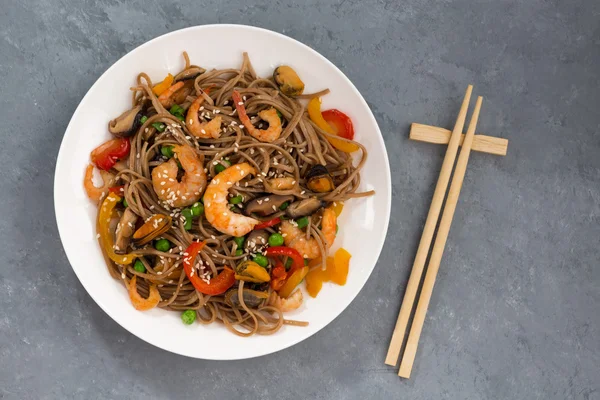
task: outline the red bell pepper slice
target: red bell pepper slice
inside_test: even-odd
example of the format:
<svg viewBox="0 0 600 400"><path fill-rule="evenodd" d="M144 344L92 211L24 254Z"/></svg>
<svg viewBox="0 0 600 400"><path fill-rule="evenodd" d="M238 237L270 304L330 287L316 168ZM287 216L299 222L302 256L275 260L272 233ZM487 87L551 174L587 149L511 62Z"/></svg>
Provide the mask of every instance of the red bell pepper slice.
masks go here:
<svg viewBox="0 0 600 400"><path fill-rule="evenodd" d="M273 290L278 291L285 283L288 277L287 273L283 264L279 260L278 262L271 272L272 276L270 284Z"/></svg>
<svg viewBox="0 0 600 400"><path fill-rule="evenodd" d="M113 139L106 142L92 151L91 156L92 162L99 168L108 171L115 165L118 160L127 156L130 151L130 142L128 138L122 138L118 139Z"/></svg>
<svg viewBox="0 0 600 400"><path fill-rule="evenodd" d="M227 267L222 270L217 276L212 278L209 283L207 283L199 277L196 273L192 274L194 267L194 262L196 257L205 245L205 242L192 242L185 252L187 255L184 259L184 270L188 278L196 290L204 294L211 295L219 295L223 293L235 283L235 274L233 270Z"/></svg>
<svg viewBox="0 0 600 400"><path fill-rule="evenodd" d="M281 219L278 217L268 221L262 222L256 225L255 224L254 230L258 230L267 228L278 224L281 223Z"/></svg>
<svg viewBox="0 0 600 400"><path fill-rule="evenodd" d="M351 119L347 115L340 111L336 109L331 109L322 112L322 115L326 122L335 130L337 135L345 139L354 140L354 132L353 125Z"/></svg>
<svg viewBox="0 0 600 400"><path fill-rule="evenodd" d="M122 195L124 192L124 185L121 185L119 186L110 187L109 189L109 192L114 193L118 195Z"/></svg>

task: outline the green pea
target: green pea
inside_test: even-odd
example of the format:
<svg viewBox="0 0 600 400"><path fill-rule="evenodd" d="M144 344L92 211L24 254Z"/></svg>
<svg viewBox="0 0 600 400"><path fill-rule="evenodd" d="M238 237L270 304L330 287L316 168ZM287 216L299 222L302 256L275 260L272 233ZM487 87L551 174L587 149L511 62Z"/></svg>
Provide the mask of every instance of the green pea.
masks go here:
<svg viewBox="0 0 600 400"><path fill-rule="evenodd" d="M304 228L307 226L309 221L307 216L300 218L296 220L296 222L298 226L298 228Z"/></svg>
<svg viewBox="0 0 600 400"><path fill-rule="evenodd" d="M279 209L283 211L284 210L289 206L289 202L285 201L287 202L284 202L284 203L280 205Z"/></svg>
<svg viewBox="0 0 600 400"><path fill-rule="evenodd" d="M285 269L288 270L290 269L293 263L293 262L292 258L288 257L285 263Z"/></svg>
<svg viewBox="0 0 600 400"><path fill-rule="evenodd" d="M245 252L241 249L237 249L235 252L235 256L238 257L243 255L244 253Z"/></svg>
<svg viewBox="0 0 600 400"><path fill-rule="evenodd" d="M140 120L140 121L142 124L146 122L148 119L148 117L146 116L142 116Z"/></svg>
<svg viewBox="0 0 600 400"><path fill-rule="evenodd" d="M134 264L134 270L136 270L138 272L145 273L146 271L146 269L143 263L143 262L138 259L137 259Z"/></svg>
<svg viewBox="0 0 600 400"><path fill-rule="evenodd" d="M232 196L229 200L229 203L234 205L239 204L243 202L243 197L242 195L238 195L233 197Z"/></svg>
<svg viewBox="0 0 600 400"><path fill-rule="evenodd" d="M245 237L243 236L241 237L234 237L234 241L237 245L237 248L242 248L242 245L243 247L245 241Z"/></svg>
<svg viewBox="0 0 600 400"><path fill-rule="evenodd" d="M170 249L171 245L170 241L166 239L163 238L156 241L154 245L155 249L162 252L166 252Z"/></svg>
<svg viewBox="0 0 600 400"><path fill-rule="evenodd" d="M282 246L284 242L284 240L283 236L279 233L274 233L272 234L271 234L268 240L269 246L275 247L278 246Z"/></svg>
<svg viewBox="0 0 600 400"><path fill-rule="evenodd" d="M184 324L189 325L193 324L195 322L196 318L196 311L194 310L188 309L181 314L181 318Z"/></svg>
<svg viewBox="0 0 600 400"><path fill-rule="evenodd" d="M218 174L219 173L223 171L230 166L231 166L231 162L230 162L226 160L221 160L220 163L215 166L215 170Z"/></svg>
<svg viewBox="0 0 600 400"><path fill-rule="evenodd" d="M194 217L199 217L204 211L204 207L202 203L198 202L197 202L193 204L191 208L193 218Z"/></svg>
<svg viewBox="0 0 600 400"><path fill-rule="evenodd" d="M168 145L170 146L162 146L161 149L161 154L166 157L168 158L172 158L174 156L173 147L173 146Z"/></svg>
<svg viewBox="0 0 600 400"><path fill-rule="evenodd" d="M193 213L192 209L188 208L186 208L181 211L181 215L185 217L186 219L190 219L190 221L193 217Z"/></svg>
<svg viewBox="0 0 600 400"><path fill-rule="evenodd" d="M268 258L261 254L257 254L252 258L252 262L253 261L262 267L266 268L268 265Z"/></svg>
<svg viewBox="0 0 600 400"><path fill-rule="evenodd" d="M122 203L124 207L128 207L128 204L125 198L123 198Z"/></svg>
<svg viewBox="0 0 600 400"><path fill-rule="evenodd" d="M190 217L189 219L185 219L184 225L184 229L188 231L192 229L192 220Z"/></svg>
<svg viewBox="0 0 600 400"><path fill-rule="evenodd" d="M165 128L166 130L166 125L162 123L158 122L151 124L158 132L164 132Z"/></svg>

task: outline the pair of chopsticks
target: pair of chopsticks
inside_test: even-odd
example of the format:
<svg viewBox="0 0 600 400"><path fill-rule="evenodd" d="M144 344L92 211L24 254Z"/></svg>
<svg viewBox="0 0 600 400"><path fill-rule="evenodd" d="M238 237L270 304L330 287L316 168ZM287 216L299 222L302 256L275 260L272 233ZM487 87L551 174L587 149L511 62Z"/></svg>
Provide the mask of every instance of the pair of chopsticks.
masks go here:
<svg viewBox="0 0 600 400"><path fill-rule="evenodd" d="M469 84L453 130L448 145L431 204L401 307L386 358L385 363L392 366L396 366L409 320L414 303L419 284L437 223L456 157L464 126L473 86ZM477 99L474 111L464 138L443 212L415 313L398 374L400 377L409 378L414 361L422 328L449 232L462 186L467 166L483 98L480 95Z"/></svg>

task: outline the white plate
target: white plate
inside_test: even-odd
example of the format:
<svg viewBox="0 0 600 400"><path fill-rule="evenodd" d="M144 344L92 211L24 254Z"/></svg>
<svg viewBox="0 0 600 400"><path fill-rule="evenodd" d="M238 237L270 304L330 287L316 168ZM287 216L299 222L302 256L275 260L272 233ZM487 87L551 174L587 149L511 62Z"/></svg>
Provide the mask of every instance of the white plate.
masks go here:
<svg viewBox="0 0 600 400"><path fill-rule="evenodd" d="M133 50L110 67L94 84L80 103L69 124L62 142L57 161L54 194L56 218L63 246L74 271L87 291L100 307L119 324L136 336L160 348L190 357L222 360L247 358L272 353L296 344L320 330L340 314L358 294L373 270L383 245L389 221L391 198L391 185L388 158L380 130L366 102L345 75L330 62L312 49L286 36L259 28L236 25L206 25L179 30L154 39ZM112 279L107 271L96 237L95 228L96 206L87 199L82 183L91 150L108 139L107 122L131 106L129 87L134 85L137 74L143 70L157 83L169 72L174 74L182 69L184 63L182 52L186 49L193 63L208 68L238 68L242 61L242 52L247 51L259 76L270 76L275 66L286 64L293 66L305 83L307 94L328 87L332 92L323 98L323 109L337 107L353 119L357 140L368 148L369 158L361 173L361 190L376 190L376 196L347 202L339 221L340 231L334 249L341 246L353 253L346 286L326 284L316 299L306 295L304 305L297 312L286 314L288 318L309 321L309 327L284 327L274 335L243 338L233 335L219 324L186 326L181 322L179 313L156 309L146 312L138 312L132 307L125 289L120 283Z"/></svg>

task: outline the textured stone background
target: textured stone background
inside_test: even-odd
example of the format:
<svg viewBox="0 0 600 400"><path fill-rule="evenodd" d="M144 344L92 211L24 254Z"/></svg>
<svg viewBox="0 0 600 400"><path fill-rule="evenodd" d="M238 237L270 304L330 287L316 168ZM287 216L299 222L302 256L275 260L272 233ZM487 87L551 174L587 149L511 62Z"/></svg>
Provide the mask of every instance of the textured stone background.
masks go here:
<svg viewBox="0 0 600 400"><path fill-rule="evenodd" d="M0 181L0 234L5 252L0 261L0 399L278 398L353 399L600 399L600 3L595 0L366 1L344 0L333 2L211 0L207 1L4 0L0 8L0 131L4 161ZM370 104L383 132L392 164L394 202L387 241L371 279L351 306L327 328L300 344L271 356L239 362L208 362L186 358L161 351L130 335L103 313L82 288L65 258L55 225L52 198L54 164L63 133L79 101L102 72L131 49L158 35L187 26L214 23L241 23L268 28L300 40L326 56L347 74ZM408 142L408 125L415 121L451 127L467 84L472 82L485 99L479 127L488 134L510 138L509 154L505 158L473 153L428 315L411 380L400 380L383 362L444 152L443 146Z"/></svg>

